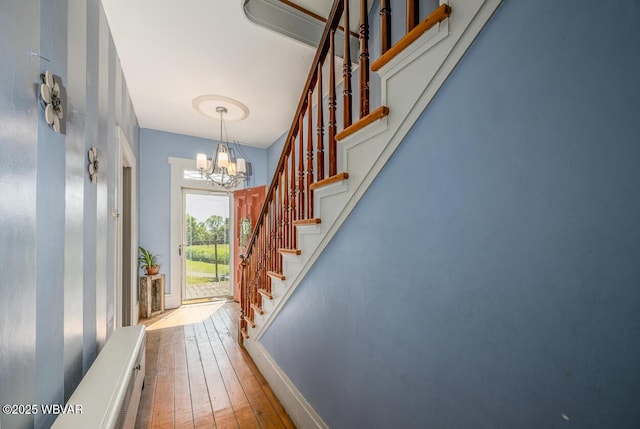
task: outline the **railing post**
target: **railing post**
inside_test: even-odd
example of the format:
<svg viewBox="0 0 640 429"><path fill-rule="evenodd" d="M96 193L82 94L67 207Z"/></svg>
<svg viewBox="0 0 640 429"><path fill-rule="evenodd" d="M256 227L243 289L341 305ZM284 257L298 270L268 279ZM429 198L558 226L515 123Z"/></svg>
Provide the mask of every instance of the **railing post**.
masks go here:
<svg viewBox="0 0 640 429"><path fill-rule="evenodd" d="M333 176L337 174L337 163L336 158L337 144L335 139L337 122L336 115L337 102L335 76L335 31L333 28L330 33L330 49L329 53L330 59L329 74L330 72L329 83L329 90L328 107L329 115L328 134L329 156L329 176Z"/></svg>
<svg viewBox="0 0 640 429"><path fill-rule="evenodd" d="M361 118L369 114L369 58L368 43L369 33L367 0L360 0L360 16L359 37L360 47L359 66L360 88L360 107L359 112Z"/></svg>
<svg viewBox="0 0 640 429"><path fill-rule="evenodd" d="M325 162L324 147L324 127L323 104L322 70L323 66L323 62L318 63L317 75L318 73L317 101L318 110L317 115L317 166L316 179L319 181L324 179L324 166ZM309 199L311 200L310 207L313 207L312 191L310 189ZM314 214L309 213L308 217L312 218Z"/></svg>
<svg viewBox="0 0 640 429"><path fill-rule="evenodd" d="M307 197L306 218L313 218L313 204L312 191L310 188L314 176L313 167L313 113L312 115L313 90L310 88L308 92L307 113L307 122L308 136L306 152L307 164L306 177ZM319 110L323 109L321 104L317 106ZM301 217L302 220L304 217Z"/></svg>
<svg viewBox="0 0 640 429"><path fill-rule="evenodd" d="M288 181L289 159L289 155L286 155L284 159L285 160L284 164L283 187L283 228L283 247L288 248L289 246L289 207L290 209L289 200L289 185ZM293 146L294 142L291 143Z"/></svg>
<svg viewBox="0 0 640 429"><path fill-rule="evenodd" d="M343 67L343 129L345 129L352 124L352 101L351 78L350 46L349 8L349 0L344 0L344 11L343 15L344 23L344 44Z"/></svg>
<svg viewBox="0 0 640 429"><path fill-rule="evenodd" d="M285 226L284 221L284 204L283 195L282 174L279 174L278 181L278 210L279 214L278 229L276 250L283 247ZM282 255L278 253L277 262L277 272L281 272L282 268Z"/></svg>
<svg viewBox="0 0 640 429"><path fill-rule="evenodd" d="M418 0L407 0L406 5L407 12L406 15L406 32L408 33L418 24L419 18L419 13L418 11L419 7Z"/></svg>
<svg viewBox="0 0 640 429"><path fill-rule="evenodd" d="M380 7L380 25L381 47L381 54L384 54L391 46L391 21L390 17L391 11L389 4L389 0L381 0Z"/></svg>
<svg viewBox="0 0 640 429"><path fill-rule="evenodd" d="M290 166L291 170L290 198L290 206L289 225L289 243L284 247L289 248L296 248L296 236L293 223L296 219L295 192L296 192L295 185L295 160L293 148L295 147L295 140L292 144L291 162ZM298 155L301 157L302 154ZM299 120L302 122L302 119Z"/></svg>
<svg viewBox="0 0 640 429"><path fill-rule="evenodd" d="M247 292L246 275L246 269L247 263L245 257L245 255L241 255L241 270L240 293L240 319L238 337L238 341L240 345L244 345L243 344L244 337L242 332L244 328L247 333L247 324L244 318L245 314L245 309Z"/></svg>
<svg viewBox="0 0 640 429"><path fill-rule="evenodd" d="M277 262L277 239L278 231L277 204L276 200L277 196L277 192L274 192L272 198L270 202L270 209L271 215L269 221L271 224L271 238L271 254L270 265L269 270L274 271L278 271Z"/></svg>
<svg viewBox="0 0 640 429"><path fill-rule="evenodd" d="M297 190L298 194L297 213L296 219L305 219L305 178L304 151L304 132L302 124L302 118L300 118L299 132L298 161L298 165ZM312 138L308 134L307 139Z"/></svg>

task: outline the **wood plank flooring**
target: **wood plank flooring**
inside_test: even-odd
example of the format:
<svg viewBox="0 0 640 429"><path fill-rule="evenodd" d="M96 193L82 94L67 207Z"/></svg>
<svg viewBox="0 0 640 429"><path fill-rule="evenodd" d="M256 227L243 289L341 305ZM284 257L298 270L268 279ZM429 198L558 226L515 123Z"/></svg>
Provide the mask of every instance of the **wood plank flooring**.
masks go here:
<svg viewBox="0 0 640 429"><path fill-rule="evenodd" d="M229 301L201 323L147 331L146 369L145 386L143 390L135 428L296 428L248 354L237 343L239 304Z"/></svg>

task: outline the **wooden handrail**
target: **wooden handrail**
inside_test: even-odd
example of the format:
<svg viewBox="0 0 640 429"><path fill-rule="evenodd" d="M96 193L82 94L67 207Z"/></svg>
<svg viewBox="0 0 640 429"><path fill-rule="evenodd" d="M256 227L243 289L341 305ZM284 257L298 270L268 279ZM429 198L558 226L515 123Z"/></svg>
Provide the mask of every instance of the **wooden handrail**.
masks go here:
<svg viewBox="0 0 640 429"><path fill-rule="evenodd" d="M371 64L371 71L377 71L421 36L425 32L438 23L449 17L451 10L450 6L446 4L442 4L423 21L414 28L408 33L397 43L383 54L375 61Z"/></svg>

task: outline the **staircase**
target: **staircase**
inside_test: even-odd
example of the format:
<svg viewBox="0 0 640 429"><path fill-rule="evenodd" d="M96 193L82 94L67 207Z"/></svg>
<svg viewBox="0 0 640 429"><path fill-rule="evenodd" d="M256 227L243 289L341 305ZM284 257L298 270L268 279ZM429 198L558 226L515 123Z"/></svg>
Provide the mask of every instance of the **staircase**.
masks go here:
<svg viewBox="0 0 640 429"><path fill-rule="evenodd" d="M380 1L379 18L374 15L380 38L372 50L380 54L369 66L369 29L367 0L360 0L358 33L360 52L356 78L348 61L342 68L342 83L337 83L336 67L341 61L336 55L335 36L342 18L344 29L350 29L350 1L335 0L263 207L242 262L241 314L239 340L249 352L298 427L327 427L260 343L260 339L380 171L501 2L501 0L466 0L443 2L420 22L417 0ZM389 9L406 11L406 34L392 45ZM370 70L379 76L380 105L371 110L370 84L379 80L370 80ZM359 120L353 120L352 80L357 82ZM343 49L345 58L351 58L348 37ZM343 118L339 125L337 119L339 112Z"/></svg>

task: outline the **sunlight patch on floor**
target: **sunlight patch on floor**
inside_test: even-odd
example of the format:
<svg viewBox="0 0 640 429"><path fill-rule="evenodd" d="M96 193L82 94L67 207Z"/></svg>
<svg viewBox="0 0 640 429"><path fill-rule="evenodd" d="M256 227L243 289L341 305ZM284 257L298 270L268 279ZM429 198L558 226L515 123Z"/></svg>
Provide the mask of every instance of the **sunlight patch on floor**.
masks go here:
<svg viewBox="0 0 640 429"><path fill-rule="evenodd" d="M220 301L218 302L202 304L185 305L158 321L146 327L146 330L152 330L201 323L211 316L216 311L222 307L225 303L225 301Z"/></svg>

